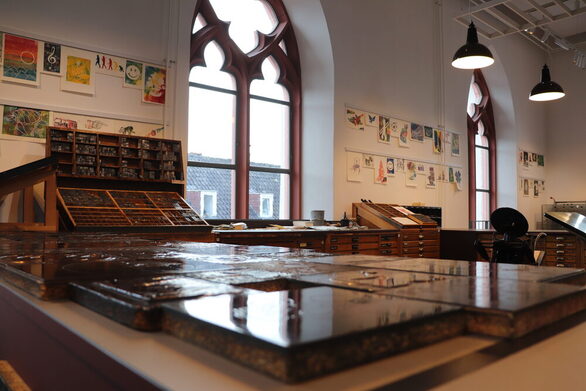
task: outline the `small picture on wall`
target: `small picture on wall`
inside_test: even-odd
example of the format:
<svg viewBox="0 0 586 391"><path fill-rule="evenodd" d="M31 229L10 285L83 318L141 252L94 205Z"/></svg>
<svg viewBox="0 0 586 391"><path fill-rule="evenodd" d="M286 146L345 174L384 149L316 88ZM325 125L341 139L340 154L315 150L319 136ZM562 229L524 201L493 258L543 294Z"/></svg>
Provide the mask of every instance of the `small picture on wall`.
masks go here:
<svg viewBox="0 0 586 391"><path fill-rule="evenodd" d="M434 129L433 132L433 149L434 153L439 154L441 154L443 150L442 133L442 131L438 129Z"/></svg>
<svg viewBox="0 0 586 391"><path fill-rule="evenodd" d="M351 128L357 130L364 131L365 127L365 115L363 112L350 108L346 108L346 125Z"/></svg>
<svg viewBox="0 0 586 391"><path fill-rule="evenodd" d="M537 155L537 160L538 166L539 166L543 167L544 165L544 155L539 155L541 154Z"/></svg>
<svg viewBox="0 0 586 391"><path fill-rule="evenodd" d="M524 167L528 167L529 165L529 153L527 151L523 151L523 165Z"/></svg>
<svg viewBox="0 0 586 391"><path fill-rule="evenodd" d="M523 196L528 197L529 195L529 188L530 184L529 183L529 179L525 178L523 178Z"/></svg>
<svg viewBox="0 0 586 391"><path fill-rule="evenodd" d="M409 148L409 138L408 136L409 132L409 128L407 127L402 127L404 128L400 128L398 141L399 139L399 146L405 148Z"/></svg>
<svg viewBox="0 0 586 391"><path fill-rule="evenodd" d="M454 168L450 167L449 167L448 171L448 175L449 183L453 183L455 182L454 175Z"/></svg>
<svg viewBox="0 0 586 391"><path fill-rule="evenodd" d="M451 152L452 156L456 156L454 157L460 156L460 149L459 134L452 133L451 140Z"/></svg>
<svg viewBox="0 0 586 391"><path fill-rule="evenodd" d="M535 198L539 197L540 184L539 181L535 180L533 182L533 195Z"/></svg>
<svg viewBox="0 0 586 391"><path fill-rule="evenodd" d="M376 114L369 113L365 113L366 126L373 127L378 127L379 125L379 116Z"/></svg>
<svg viewBox="0 0 586 391"><path fill-rule="evenodd" d="M415 123L411 123L411 140L423 142L424 140L424 130L423 126Z"/></svg>
<svg viewBox="0 0 586 391"><path fill-rule="evenodd" d="M438 168L437 181L440 182L447 182L447 170L445 166L439 166Z"/></svg>
<svg viewBox="0 0 586 391"><path fill-rule="evenodd" d="M542 180L540 184L541 184L541 191L544 192L545 190L545 181Z"/></svg>
<svg viewBox="0 0 586 391"><path fill-rule="evenodd" d="M426 138L432 139L433 137L433 128L428 126L424 126L425 139Z"/></svg>
<svg viewBox="0 0 586 391"><path fill-rule="evenodd" d="M421 163L417 163L417 173L421 175L425 174L426 168L425 164Z"/></svg>
<svg viewBox="0 0 586 391"><path fill-rule="evenodd" d="M415 162L411 161L406 161L405 164L405 172L406 186L411 187L417 187L417 173L416 166Z"/></svg>
<svg viewBox="0 0 586 391"><path fill-rule="evenodd" d="M435 169L432 165L431 167L430 165L426 180L426 188L435 189L436 187L436 182Z"/></svg>
<svg viewBox="0 0 586 391"><path fill-rule="evenodd" d="M365 168L374 168L374 159L373 155L367 154L363 154L362 167Z"/></svg>
<svg viewBox="0 0 586 391"><path fill-rule="evenodd" d="M61 70L60 63L61 65L61 45L46 42L44 43L43 66L43 72L47 73L60 74Z"/></svg>
<svg viewBox="0 0 586 391"><path fill-rule="evenodd" d="M391 136L390 119L390 118L383 116L379 116L378 131L378 141L384 143L390 143Z"/></svg>
<svg viewBox="0 0 586 391"><path fill-rule="evenodd" d="M386 158L375 156L374 159L374 183L377 184L384 184L386 185L388 181L387 176Z"/></svg>
<svg viewBox="0 0 586 391"><path fill-rule="evenodd" d="M455 169L454 170L454 178L456 185L457 190L462 190L462 183L463 177L461 169L457 168Z"/></svg>
<svg viewBox="0 0 586 391"><path fill-rule="evenodd" d="M142 101L146 103L165 104L166 94L166 69L160 67L148 65L145 64L143 86Z"/></svg>
<svg viewBox="0 0 586 391"><path fill-rule="evenodd" d="M354 152L347 152L347 180L354 182L361 182L361 176L360 178L362 159L362 154Z"/></svg>
<svg viewBox="0 0 586 391"><path fill-rule="evenodd" d="M404 172L404 160L402 159L397 159L399 158L395 159L395 172Z"/></svg>
<svg viewBox="0 0 586 391"><path fill-rule="evenodd" d="M387 170L387 176L395 176L395 159L393 158L386 158L387 162L386 168Z"/></svg>

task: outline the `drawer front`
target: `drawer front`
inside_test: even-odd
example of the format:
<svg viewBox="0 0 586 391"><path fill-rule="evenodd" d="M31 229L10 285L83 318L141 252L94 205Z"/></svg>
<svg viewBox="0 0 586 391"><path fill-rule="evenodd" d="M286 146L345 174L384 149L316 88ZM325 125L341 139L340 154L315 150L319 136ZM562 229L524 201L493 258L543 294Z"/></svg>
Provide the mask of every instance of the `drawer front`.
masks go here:
<svg viewBox="0 0 586 391"><path fill-rule="evenodd" d="M399 248L399 243L398 241L395 241L391 242L381 242L380 244L380 248L382 249Z"/></svg>
<svg viewBox="0 0 586 391"><path fill-rule="evenodd" d="M397 248L381 249L379 250L379 254L376 255L385 255L389 256L391 255L396 256L400 255L400 252L398 246Z"/></svg>
<svg viewBox="0 0 586 391"><path fill-rule="evenodd" d="M399 240L399 233L392 233L390 234L381 234L380 237L380 242L395 242Z"/></svg>
<svg viewBox="0 0 586 391"><path fill-rule="evenodd" d="M437 254L438 258L439 256L439 246L423 246L419 247L404 247L402 250L403 255L420 254Z"/></svg>
<svg viewBox="0 0 586 391"><path fill-rule="evenodd" d="M565 254L557 254L553 255L549 254L546 253L545 257L544 258L544 262L560 262L571 263L575 265L576 265L577 261L577 260L575 255Z"/></svg>
<svg viewBox="0 0 586 391"><path fill-rule="evenodd" d="M560 261L550 261L544 260L543 264L541 264L545 266L562 267L576 267L576 265L575 263Z"/></svg>
<svg viewBox="0 0 586 391"><path fill-rule="evenodd" d="M379 235L374 235L372 234L368 235L348 234L346 235L343 234L339 235L331 235L329 239L330 243L333 244L368 243L378 243L379 239Z"/></svg>
<svg viewBox="0 0 586 391"><path fill-rule="evenodd" d="M440 236L438 231L434 230L408 231L405 230L401 232L401 240L406 241L430 240L439 240Z"/></svg>
<svg viewBox="0 0 586 391"><path fill-rule="evenodd" d="M379 247L379 243L357 243L353 244L349 243L345 244L344 243L340 244L330 243L330 245L326 247L326 251L338 252L343 251L354 251L373 250L377 250L378 252Z"/></svg>
<svg viewBox="0 0 586 391"><path fill-rule="evenodd" d="M553 249L560 248L558 249L569 248L574 249L578 246L576 241L557 241L555 242L551 241L547 241L546 244L546 248L549 249Z"/></svg>
<svg viewBox="0 0 586 391"><path fill-rule="evenodd" d="M439 241L437 240L420 240L418 241L402 241L401 243L403 248L418 247L422 247L439 246Z"/></svg>

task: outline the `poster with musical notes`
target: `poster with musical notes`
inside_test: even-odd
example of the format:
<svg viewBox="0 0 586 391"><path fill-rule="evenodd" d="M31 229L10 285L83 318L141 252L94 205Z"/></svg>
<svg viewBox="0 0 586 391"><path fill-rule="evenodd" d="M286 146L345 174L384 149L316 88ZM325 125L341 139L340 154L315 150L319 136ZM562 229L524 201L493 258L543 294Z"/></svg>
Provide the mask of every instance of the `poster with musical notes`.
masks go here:
<svg viewBox="0 0 586 391"><path fill-rule="evenodd" d="M60 74L61 56L61 45L45 42L44 44L43 67L43 72L48 73L56 74Z"/></svg>

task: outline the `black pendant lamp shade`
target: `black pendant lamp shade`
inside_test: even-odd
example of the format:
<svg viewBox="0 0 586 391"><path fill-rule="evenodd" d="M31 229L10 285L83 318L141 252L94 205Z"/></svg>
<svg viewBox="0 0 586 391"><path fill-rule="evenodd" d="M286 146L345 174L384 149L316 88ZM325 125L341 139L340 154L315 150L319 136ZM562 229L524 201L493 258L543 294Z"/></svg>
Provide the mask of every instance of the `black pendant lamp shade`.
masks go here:
<svg viewBox="0 0 586 391"><path fill-rule="evenodd" d="M536 85L531 91L529 99L533 101L547 101L559 99L565 96L565 94L561 86L551 80L550 72L548 66L544 64L542 71L541 82Z"/></svg>
<svg viewBox="0 0 586 391"><path fill-rule="evenodd" d="M477 33L477 31L473 22L471 22L468 29L466 44L457 50L453 58L452 65L453 66L460 69L477 69L486 67L491 65L494 63L494 59L489 49L485 46L479 43Z"/></svg>

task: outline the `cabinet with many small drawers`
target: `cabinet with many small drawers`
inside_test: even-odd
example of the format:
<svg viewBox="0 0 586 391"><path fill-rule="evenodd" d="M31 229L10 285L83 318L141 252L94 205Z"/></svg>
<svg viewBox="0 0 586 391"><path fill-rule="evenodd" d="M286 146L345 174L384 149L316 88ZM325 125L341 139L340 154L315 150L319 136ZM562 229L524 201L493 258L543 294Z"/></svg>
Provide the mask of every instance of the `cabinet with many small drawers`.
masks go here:
<svg viewBox="0 0 586 391"><path fill-rule="evenodd" d="M437 228L418 228L414 229L402 229L400 232L399 242L400 246L400 254L407 257L416 257L439 258L440 254L440 230Z"/></svg>
<svg viewBox="0 0 586 391"><path fill-rule="evenodd" d="M341 233L330 233L326 235L325 244L325 251L335 253L357 254L378 255L400 255L398 239L399 235L397 231L379 231L376 233L365 231L361 232Z"/></svg>
<svg viewBox="0 0 586 391"><path fill-rule="evenodd" d="M538 246L540 250L545 250L545 256L542 263L547 266L572 267L582 266L580 260L582 259L581 255L582 247L582 241L572 234L550 234L545 239L545 243Z"/></svg>

